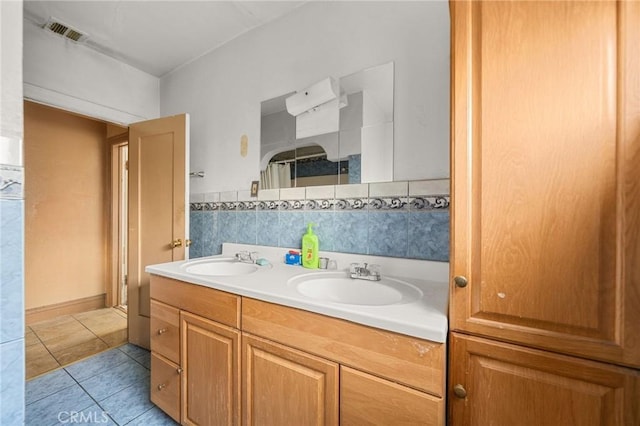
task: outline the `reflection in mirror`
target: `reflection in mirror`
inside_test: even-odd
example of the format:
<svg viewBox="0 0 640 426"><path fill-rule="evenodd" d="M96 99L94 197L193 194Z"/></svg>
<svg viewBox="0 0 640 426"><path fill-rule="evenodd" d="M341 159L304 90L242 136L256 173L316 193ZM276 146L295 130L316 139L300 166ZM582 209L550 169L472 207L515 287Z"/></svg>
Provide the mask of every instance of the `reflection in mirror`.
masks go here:
<svg viewBox="0 0 640 426"><path fill-rule="evenodd" d="M323 114L313 115L319 108L303 113L305 121L301 121L287 111L285 100L295 93L288 93L261 103L261 189L278 188L389 181L393 180L393 62L361 71L339 79L341 98L319 106L339 109L339 130L328 133L314 129L332 128L330 123L312 123L308 118L315 119ZM296 131L311 136L296 139Z"/></svg>

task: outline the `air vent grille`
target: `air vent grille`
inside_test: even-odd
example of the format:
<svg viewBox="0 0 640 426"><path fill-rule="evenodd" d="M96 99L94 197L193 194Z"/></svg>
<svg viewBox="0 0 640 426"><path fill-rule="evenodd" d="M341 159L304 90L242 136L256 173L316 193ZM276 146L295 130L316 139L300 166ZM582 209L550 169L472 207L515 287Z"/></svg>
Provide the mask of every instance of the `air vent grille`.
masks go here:
<svg viewBox="0 0 640 426"><path fill-rule="evenodd" d="M79 41L84 35L74 30L69 30L66 35L66 37L70 39L75 41Z"/></svg>
<svg viewBox="0 0 640 426"><path fill-rule="evenodd" d="M69 29L68 27L59 23L55 22L51 22L48 26L48 29L57 34L64 35Z"/></svg>
<svg viewBox="0 0 640 426"><path fill-rule="evenodd" d="M51 17L43 27L45 29L49 31L58 35L76 42L85 41L88 37L88 35L76 29L72 28L68 25L62 23L55 18Z"/></svg>

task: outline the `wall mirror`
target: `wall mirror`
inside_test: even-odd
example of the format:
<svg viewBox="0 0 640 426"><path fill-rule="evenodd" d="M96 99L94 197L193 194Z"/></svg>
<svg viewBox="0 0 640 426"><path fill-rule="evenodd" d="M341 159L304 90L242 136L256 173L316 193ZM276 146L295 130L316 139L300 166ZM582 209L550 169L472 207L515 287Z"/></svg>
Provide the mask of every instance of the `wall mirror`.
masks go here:
<svg viewBox="0 0 640 426"><path fill-rule="evenodd" d="M299 120L287 111L285 100L296 93L294 92L261 102L261 139L260 164L262 189L393 181L393 141L394 63L389 63L373 67L339 78L338 83L341 96L336 101L336 123L323 123L316 125L317 133L310 136L302 128ZM305 133L303 137L296 137L296 133Z"/></svg>

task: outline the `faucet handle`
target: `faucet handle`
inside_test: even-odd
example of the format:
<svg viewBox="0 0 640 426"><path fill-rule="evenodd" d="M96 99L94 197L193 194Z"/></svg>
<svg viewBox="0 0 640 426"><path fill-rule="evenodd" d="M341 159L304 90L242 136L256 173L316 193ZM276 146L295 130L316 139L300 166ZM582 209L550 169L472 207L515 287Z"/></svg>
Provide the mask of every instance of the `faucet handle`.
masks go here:
<svg viewBox="0 0 640 426"><path fill-rule="evenodd" d="M370 274L373 276L379 277L380 275L380 270L381 268L379 264L370 264L368 267Z"/></svg>

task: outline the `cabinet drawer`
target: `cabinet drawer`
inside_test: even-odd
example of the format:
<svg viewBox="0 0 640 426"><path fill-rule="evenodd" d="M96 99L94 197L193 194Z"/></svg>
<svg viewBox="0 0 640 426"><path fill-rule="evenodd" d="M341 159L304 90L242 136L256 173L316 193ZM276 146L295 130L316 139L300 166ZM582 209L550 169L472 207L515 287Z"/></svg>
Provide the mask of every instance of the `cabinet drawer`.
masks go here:
<svg viewBox="0 0 640 426"><path fill-rule="evenodd" d="M340 417L342 426L354 426L384 424L430 425L429 426L444 425L445 411L443 399L346 367L340 367Z"/></svg>
<svg viewBox="0 0 640 426"><path fill-rule="evenodd" d="M314 313L243 297L242 316L243 331L251 333L322 357L349 366L422 390L436 396L442 397L444 393L446 345L366 326Z"/></svg>
<svg viewBox="0 0 640 426"><path fill-rule="evenodd" d="M151 275L150 284L150 290L151 298L169 304L178 308L204 317L235 328L239 328L240 322L240 307L241 297L236 295L217 290L207 287L188 283L156 275Z"/></svg>
<svg viewBox="0 0 640 426"><path fill-rule="evenodd" d="M166 359L152 352L151 357L151 392L150 400L176 421L180 423L180 379L181 371L177 365Z"/></svg>
<svg viewBox="0 0 640 426"><path fill-rule="evenodd" d="M176 363L180 363L179 352L179 327L180 323L179 318L179 310L171 306L159 302L155 300L151 300L150 336L151 344L151 350L159 354Z"/></svg>

